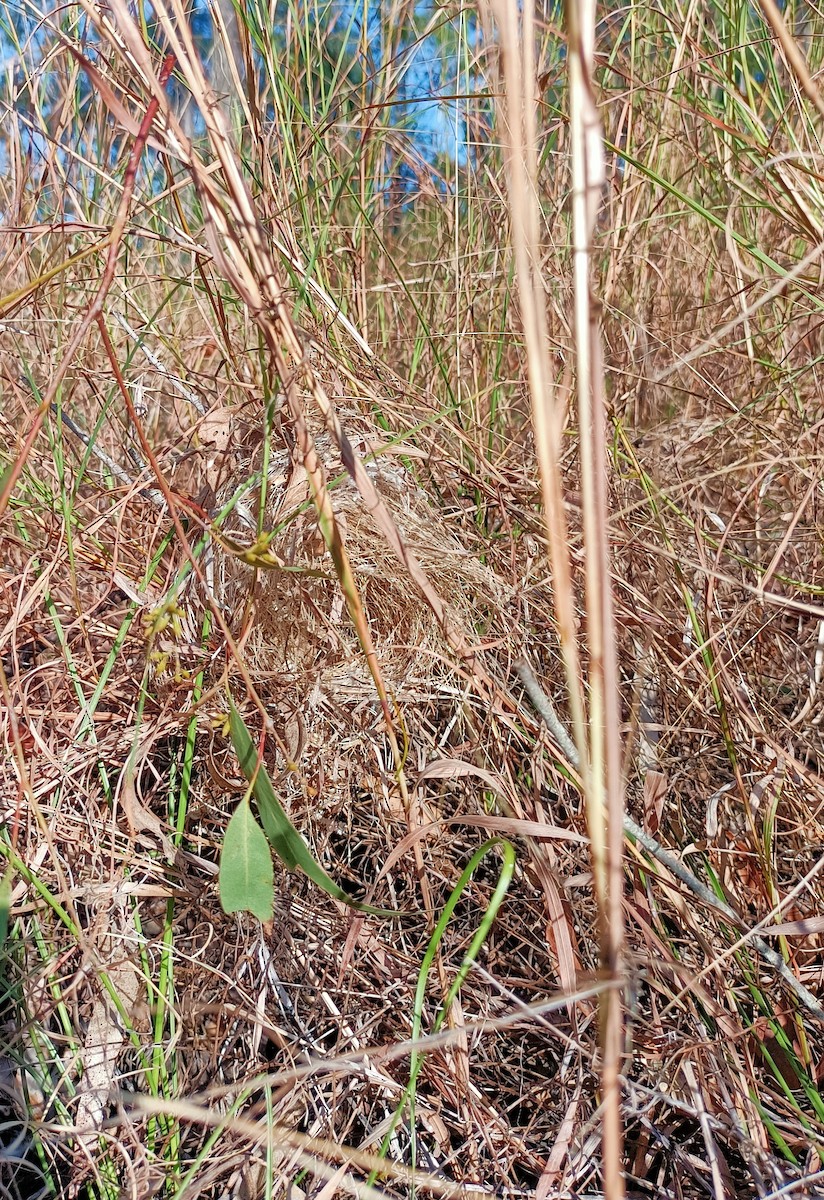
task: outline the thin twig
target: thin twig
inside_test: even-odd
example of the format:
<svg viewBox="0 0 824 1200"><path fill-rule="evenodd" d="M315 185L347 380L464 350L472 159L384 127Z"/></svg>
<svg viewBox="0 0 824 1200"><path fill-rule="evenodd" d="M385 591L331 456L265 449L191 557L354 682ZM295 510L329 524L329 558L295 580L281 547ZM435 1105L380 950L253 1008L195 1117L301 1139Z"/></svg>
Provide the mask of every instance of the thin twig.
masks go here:
<svg viewBox="0 0 824 1200"><path fill-rule="evenodd" d="M205 415L207 410L197 393L187 386L179 377L169 370L149 348L146 344L145 336L134 329L124 316L118 312L113 312L114 318L125 332L136 344L158 373L172 384L188 402L192 404L201 415Z"/></svg>
<svg viewBox="0 0 824 1200"><path fill-rule="evenodd" d="M64 409L60 408L55 402L50 405L52 412L65 427L86 446L89 452L100 460L114 476L118 481L131 488L138 486L136 480L104 450L97 446L90 436L77 425ZM159 490L152 488L146 488L141 491L152 503L161 508L165 508L165 502L162 494Z"/></svg>

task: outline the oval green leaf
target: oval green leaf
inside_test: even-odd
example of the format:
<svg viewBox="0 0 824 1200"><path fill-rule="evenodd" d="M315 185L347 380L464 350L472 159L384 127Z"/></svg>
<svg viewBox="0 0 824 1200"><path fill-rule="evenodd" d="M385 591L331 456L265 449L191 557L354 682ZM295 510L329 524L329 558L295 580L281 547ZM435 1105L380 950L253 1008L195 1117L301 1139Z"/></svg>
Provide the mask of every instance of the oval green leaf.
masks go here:
<svg viewBox="0 0 824 1200"><path fill-rule="evenodd" d="M263 921L271 921L273 917L274 895L274 876L271 852L266 836L252 813L248 800L244 798L237 807L226 830L220 859L219 886L221 905L227 914L239 911L248 911Z"/></svg>

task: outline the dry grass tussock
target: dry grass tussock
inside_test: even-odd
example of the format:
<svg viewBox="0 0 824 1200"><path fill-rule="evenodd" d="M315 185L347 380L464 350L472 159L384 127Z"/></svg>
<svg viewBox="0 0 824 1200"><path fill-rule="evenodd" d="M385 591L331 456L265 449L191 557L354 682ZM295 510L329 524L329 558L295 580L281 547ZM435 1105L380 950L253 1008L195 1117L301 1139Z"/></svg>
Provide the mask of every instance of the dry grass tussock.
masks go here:
<svg viewBox="0 0 824 1200"><path fill-rule="evenodd" d="M490 145L479 219L452 227L439 196L423 195L392 234L380 204L359 248L356 204L331 218L317 165L313 244L299 214L254 181L280 179L265 105L238 108L231 133L184 46L179 67L207 126L195 151L162 103L156 176L140 175L115 276L77 353L65 352L99 289L108 247L88 248L109 230L124 190L105 174L92 203L85 156L62 153L79 117L68 103L51 113L47 149L27 158L21 120L4 157L0 361L2 468L25 459L1 527L2 855L10 894L2 1015L0 1182L11 1196L236 1197L356 1194L574 1197L601 1195L597 916L579 774L562 736L543 728L514 668L525 658L562 716L567 712L533 441L526 414L519 302L511 294L501 164ZM817 260L777 286L819 239L817 177L757 139L757 105L739 139L718 148L735 123L711 109L716 58L694 54L665 98L642 55L599 79L607 134L620 146L599 228L599 278L610 397L609 504L627 811L644 836L626 838L623 1098L626 1192L638 1198L822 1194L822 809L821 687L824 664ZM278 794L319 864L350 892L401 917L358 916L296 872L277 867L274 921L222 912L216 878L226 822L246 790L226 723L229 694L241 710ZM548 109L542 183L551 202L544 248L558 406L568 405L560 455L578 614L583 552L576 408L570 399L563 123ZM145 108L160 61L136 55L131 17L90 11L107 52L107 86ZM285 269L300 247L319 250L319 276L376 335L372 357L330 313L330 295L300 291ZM459 887L466 863L493 836L515 845L516 869L493 925L473 944L507 864L499 842ZM460 280L444 289L425 247L460 242ZM284 250L274 264L254 249L245 203ZM54 48L67 99L82 67L57 37ZM812 136L800 97L774 137ZM282 186L305 199L310 142ZM121 181L136 128L109 151ZM469 950L472 963L441 1024L443 1002ZM364 607L366 637L345 597L353 580ZM74 194L84 221L60 228ZM347 284L336 250L358 260Z"/></svg>

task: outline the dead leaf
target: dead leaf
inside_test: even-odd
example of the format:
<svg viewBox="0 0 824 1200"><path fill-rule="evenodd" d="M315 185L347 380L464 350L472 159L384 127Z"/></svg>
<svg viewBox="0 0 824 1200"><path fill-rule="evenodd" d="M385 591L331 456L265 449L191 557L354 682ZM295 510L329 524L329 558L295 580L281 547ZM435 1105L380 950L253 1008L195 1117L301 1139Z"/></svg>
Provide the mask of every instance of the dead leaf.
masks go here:
<svg viewBox="0 0 824 1200"><path fill-rule="evenodd" d="M223 453L228 449L231 439L233 427L233 414L231 409L225 406L217 406L208 413L203 419L198 427L199 440L203 445L213 447L219 453Z"/></svg>
<svg viewBox="0 0 824 1200"><path fill-rule="evenodd" d="M644 779L643 801L644 807L644 827L650 835L655 836L658 831L668 787L668 778L663 772L651 769L646 772Z"/></svg>

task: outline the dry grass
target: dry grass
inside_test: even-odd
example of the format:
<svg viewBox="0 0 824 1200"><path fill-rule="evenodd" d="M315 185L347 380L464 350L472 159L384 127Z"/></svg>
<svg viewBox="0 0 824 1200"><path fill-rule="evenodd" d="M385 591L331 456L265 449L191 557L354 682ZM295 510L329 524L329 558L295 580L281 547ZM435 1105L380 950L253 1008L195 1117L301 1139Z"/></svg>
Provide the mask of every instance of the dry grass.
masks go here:
<svg viewBox="0 0 824 1200"><path fill-rule="evenodd" d="M281 43L252 5L238 34L260 77L228 106L214 100L193 45L176 45L179 79L203 114L194 145L157 84L161 53L186 27L173 4L143 34L122 5L52 16L20 53L3 137L0 344L2 467L19 466L0 530L4 859L11 893L2 1016L2 1185L11 1196L260 1197L351 1194L618 1196L602 1157L604 1042L598 1018L610 966L609 890L594 882L583 784L573 755L541 726L514 669L525 657L563 718L592 699L585 568L592 469L581 459L571 312L568 143L557 24L537 27L539 249L526 274L547 304L539 318L513 286L509 228L502 110L466 100L468 151L429 170L401 131L376 123L396 95L390 69L322 75L319 43L285 20ZM621 1103L625 1191L635 1197L814 1196L822 1193L821 1026L813 1003L822 981L822 576L819 244L822 218L815 90L751 12L745 38L730 13L663 18L632 7L626 28L600 26L596 80L607 139L608 178L589 276L601 301L606 388L608 534L626 807L647 840L624 839ZM329 875L403 919L354 916L297 874L279 873L274 922L223 914L215 879L224 829L245 788L226 727L227 691L238 701L290 816ZM548 352L542 384L561 428L553 458L567 532L553 552L542 514L537 462L548 446L528 416L536 375L522 331L533 321ZM488 836L513 842L518 862L505 900L437 1034L443 1001L491 902L504 865L495 846L456 896L460 873ZM499 95L491 16L477 47L456 16L454 52ZM129 198L127 162L152 94L160 111ZM385 184L401 159L415 176L414 204L399 212ZM418 1024L425 1052L412 1108L393 1121L411 1075ZM411 24L384 12L386 63ZM564 683L564 612L583 666ZM756 926L793 978L781 979L751 937ZM798 32L815 78L818 17ZM692 875L736 911L710 904L690 887ZM456 905L437 948L432 929L448 904ZM108 236L127 205L123 239Z"/></svg>

